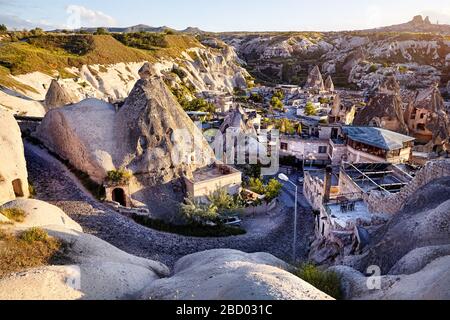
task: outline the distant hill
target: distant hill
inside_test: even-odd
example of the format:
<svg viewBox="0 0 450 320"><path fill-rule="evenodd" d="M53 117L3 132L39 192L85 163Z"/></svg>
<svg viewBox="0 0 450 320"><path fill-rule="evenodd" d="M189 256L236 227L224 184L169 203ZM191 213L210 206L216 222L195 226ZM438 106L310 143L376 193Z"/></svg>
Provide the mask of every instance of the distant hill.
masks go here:
<svg viewBox="0 0 450 320"><path fill-rule="evenodd" d="M162 32L171 31L177 33L181 33L193 35L206 33L206 32L196 27L189 27L183 30L178 30L171 28L167 26L154 27L143 24L127 27L103 27L110 32L117 33L123 33L148 32L154 32L158 33ZM99 28L92 28L88 27L86 28L81 28L80 30L89 32L93 33ZM59 32L63 30L55 30L52 32Z"/></svg>
<svg viewBox="0 0 450 320"><path fill-rule="evenodd" d="M441 34L450 35L450 25L442 24L433 24L430 20L428 16L424 19L421 15L417 15L410 21L406 23L378 28L365 30L363 31L372 32L409 32L430 33L434 33Z"/></svg>

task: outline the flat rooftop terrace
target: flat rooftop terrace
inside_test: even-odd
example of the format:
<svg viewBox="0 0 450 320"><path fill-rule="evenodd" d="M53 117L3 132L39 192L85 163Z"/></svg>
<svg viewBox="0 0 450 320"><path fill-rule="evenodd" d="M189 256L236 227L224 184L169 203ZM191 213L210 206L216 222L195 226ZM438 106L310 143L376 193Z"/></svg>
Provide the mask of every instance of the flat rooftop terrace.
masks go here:
<svg viewBox="0 0 450 320"><path fill-rule="evenodd" d="M239 171L229 166L223 165L215 165L207 167L196 170L193 174L193 182L196 183L211 180L229 175L237 173L239 173Z"/></svg>
<svg viewBox="0 0 450 320"><path fill-rule="evenodd" d="M369 211L367 206L364 201L360 200L346 203L332 203L327 205L328 211L331 221L343 228L345 228L351 223L355 223L358 219L365 223L370 224L372 220L373 215Z"/></svg>
<svg viewBox="0 0 450 320"><path fill-rule="evenodd" d="M352 181L356 183L361 190L365 192L369 192L373 190L384 190L393 193L397 193L413 179L408 173L404 172L399 168L387 163L378 163L376 164L357 164L344 166L344 171Z"/></svg>

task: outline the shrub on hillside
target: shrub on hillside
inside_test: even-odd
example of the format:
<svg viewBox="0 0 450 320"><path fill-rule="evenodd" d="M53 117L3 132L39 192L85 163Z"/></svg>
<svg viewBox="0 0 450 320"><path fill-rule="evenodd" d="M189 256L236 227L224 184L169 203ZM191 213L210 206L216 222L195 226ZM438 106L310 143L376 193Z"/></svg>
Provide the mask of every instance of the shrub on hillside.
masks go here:
<svg viewBox="0 0 450 320"><path fill-rule="evenodd" d="M295 273L295 275L312 285L316 288L336 299L342 299L341 282L339 277L336 273L329 271L323 271L314 265L309 263L300 266Z"/></svg>

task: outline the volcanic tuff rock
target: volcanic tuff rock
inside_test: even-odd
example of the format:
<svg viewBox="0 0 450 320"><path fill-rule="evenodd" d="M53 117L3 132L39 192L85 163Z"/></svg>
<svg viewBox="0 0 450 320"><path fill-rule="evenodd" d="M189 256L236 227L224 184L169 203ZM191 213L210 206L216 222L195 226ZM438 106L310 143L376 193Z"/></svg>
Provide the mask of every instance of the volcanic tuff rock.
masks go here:
<svg viewBox="0 0 450 320"><path fill-rule="evenodd" d="M325 90L330 92L334 92L335 90L334 84L331 76L328 76L325 82Z"/></svg>
<svg viewBox="0 0 450 320"><path fill-rule="evenodd" d="M214 155L200 131L179 105L160 77L152 76L158 72L146 64L140 71L142 78L138 81L122 107L117 113L113 105L94 99L88 99L74 105L52 110L46 116L37 131L36 136L48 147L70 162L79 169L87 173L98 183L102 183L108 171L123 167L127 168L144 180L139 183L148 186L163 182L168 182L185 174L188 175L197 168L203 167L214 161Z"/></svg>
<svg viewBox="0 0 450 320"><path fill-rule="evenodd" d="M381 84L378 91L370 100L366 107L363 108L356 116L354 122L355 125L370 125L379 127L405 134L408 134L409 131L404 119L403 103L401 97L399 84L394 77L389 77Z"/></svg>
<svg viewBox="0 0 450 320"><path fill-rule="evenodd" d="M332 75L336 86L343 86L347 87L349 83L355 84L363 88L371 88L378 85L387 75L394 74L403 85L418 87L427 87L440 80L447 82L448 67L450 59L450 40L441 34L386 33L374 31L359 32L340 32L326 33L308 32L276 33L229 33L220 35L221 39L235 48L240 57L244 59L253 70L256 76L265 81L291 83L301 83L307 76L306 72L315 65L321 65L323 72Z"/></svg>
<svg viewBox="0 0 450 320"><path fill-rule="evenodd" d="M45 97L45 105L47 110L61 107L70 104L77 102L77 99L71 94L56 80L52 80L51 84Z"/></svg>
<svg viewBox="0 0 450 320"><path fill-rule="evenodd" d="M443 98L438 87L433 86L426 89L417 90L415 97L408 106L405 114L405 118L408 119L415 113L421 114L425 111L426 115L424 121L425 129L429 134L430 137L428 148L431 152L435 146L443 146L445 150L450 150L449 146L450 128L450 120L446 111ZM410 131L413 133L417 133L414 127L410 127Z"/></svg>
<svg viewBox="0 0 450 320"><path fill-rule="evenodd" d="M158 262L136 257L119 250L106 242L94 236L83 233L81 227L59 209L44 202L33 200L21 200L10 203L6 207L12 206L25 210L27 214L23 223L5 226L9 232L16 233L31 227L40 227L47 231L49 235L61 241L64 249L60 251L58 262L62 265L49 265L25 270L5 276L0 279L0 300L76 300L131 299L136 298L139 292L154 281L161 277L168 276L170 272L166 266Z"/></svg>
<svg viewBox="0 0 450 320"><path fill-rule="evenodd" d="M269 254L263 253L249 254L233 250L224 249L201 252L187 256L179 260L176 264L174 274L171 278L163 279L154 282L143 291L142 299L181 300L332 300L332 298L287 271L290 267L282 261Z"/></svg>
<svg viewBox="0 0 450 320"><path fill-rule="evenodd" d="M193 89L197 92L208 90L218 90L232 93L234 88L247 86L246 79L250 75L240 64L244 62L238 58L233 48L221 42L221 48L212 48L198 44L198 47L189 48L182 52L178 58L162 56L152 65L167 77L174 77L178 85L184 85ZM145 60L141 62L124 62L108 65L93 64L69 68L64 70L75 76L65 79L59 79L58 83L71 98L62 100L62 102L76 102L88 98L95 98L107 101L122 101L128 96L139 77L138 72ZM11 77L16 81L30 89L19 92L13 88L0 90L0 106L3 105L17 113L26 112L30 115L43 116L44 112L41 102L46 98L47 91L52 85L54 77L40 72L34 72ZM187 75L182 80L171 72L176 69L181 70ZM54 104L49 101L49 105Z"/></svg>
<svg viewBox="0 0 450 320"><path fill-rule="evenodd" d="M307 79L306 83L304 87L306 89L311 89L320 91L324 91L325 87L321 72L319 67L318 66L314 66L312 70L310 72Z"/></svg>
<svg viewBox="0 0 450 320"><path fill-rule="evenodd" d="M214 160L214 153L203 136L201 131L186 114L164 83L159 77L152 76L152 71L148 71L151 65L145 64L141 70L141 78L136 84L123 106L116 115L115 130L118 143L118 155L124 165L135 173L150 175L155 182L160 181L167 182L183 175L188 175L197 169L211 164Z"/></svg>
<svg viewBox="0 0 450 320"><path fill-rule="evenodd" d="M24 154L24 149L19 126L13 116L8 112L0 109L0 148L1 152L0 169L0 204L9 200L12 200L16 198L15 193L18 193L25 197L27 197L29 193L28 188L27 172Z"/></svg>

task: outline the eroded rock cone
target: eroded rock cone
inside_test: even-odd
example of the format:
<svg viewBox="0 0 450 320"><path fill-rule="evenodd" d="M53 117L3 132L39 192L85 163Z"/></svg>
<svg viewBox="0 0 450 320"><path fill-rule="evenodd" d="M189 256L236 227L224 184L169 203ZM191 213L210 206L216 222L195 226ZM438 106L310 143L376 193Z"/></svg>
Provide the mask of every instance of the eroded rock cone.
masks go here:
<svg viewBox="0 0 450 320"><path fill-rule="evenodd" d="M203 136L201 131L186 114L169 90L161 78L157 76L151 67L147 63L140 71L141 78L136 84L125 103L116 116L115 129L119 143L118 152L124 164L135 173L143 173L154 182L161 181L169 181L183 175L189 175L197 169L208 165L215 161L214 153Z"/></svg>
<svg viewBox="0 0 450 320"><path fill-rule="evenodd" d="M325 82L325 90L330 92L334 92L335 90L334 84L332 79L331 76L328 76Z"/></svg>
<svg viewBox="0 0 450 320"><path fill-rule="evenodd" d="M322 75L320 70L318 66L315 66L310 72L308 76L307 81L305 85L305 89L309 89L323 91L325 90L325 87Z"/></svg>
<svg viewBox="0 0 450 320"><path fill-rule="evenodd" d="M57 80L52 80L52 81L46 95L45 100L45 106L47 111L56 108L75 103L76 100L66 89L61 86Z"/></svg>
<svg viewBox="0 0 450 320"><path fill-rule="evenodd" d="M394 77L387 77L379 87L377 92L370 100L367 106L356 115L354 122L355 125L366 126L374 126L379 127L400 133L405 134L409 133L408 127L404 119L403 103L400 92L400 87L397 81Z"/></svg>
<svg viewBox="0 0 450 320"><path fill-rule="evenodd" d="M201 132L183 110L162 79L156 74L151 66L145 65L141 70L141 75L123 106L117 112L113 105L94 99L86 99L79 103L49 111L36 132L36 136L50 149L69 161L78 169L88 174L96 183L103 183L108 171L123 167L129 170L139 179L142 186L152 186L171 181L184 175L189 176L195 170L206 166L215 161L214 154Z"/></svg>

